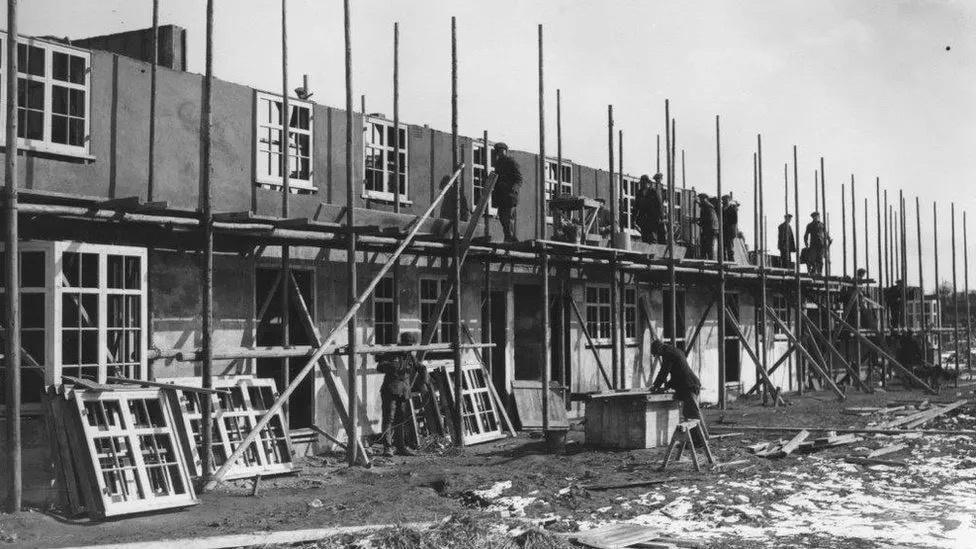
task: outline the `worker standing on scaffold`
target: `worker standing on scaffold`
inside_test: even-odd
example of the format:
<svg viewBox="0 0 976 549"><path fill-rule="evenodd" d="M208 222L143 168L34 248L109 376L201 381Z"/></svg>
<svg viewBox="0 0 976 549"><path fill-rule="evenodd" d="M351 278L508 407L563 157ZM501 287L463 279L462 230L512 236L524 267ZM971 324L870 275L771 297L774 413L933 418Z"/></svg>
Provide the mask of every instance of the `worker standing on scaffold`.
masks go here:
<svg viewBox="0 0 976 549"><path fill-rule="evenodd" d="M496 182L492 194L492 204L497 208L499 221L501 225L505 242L516 242L513 223L515 219L515 212L518 202L519 191L523 181L522 175L518 163L508 155L508 145L500 142L495 144L493 148L497 156L494 161L494 170L497 176Z"/></svg>

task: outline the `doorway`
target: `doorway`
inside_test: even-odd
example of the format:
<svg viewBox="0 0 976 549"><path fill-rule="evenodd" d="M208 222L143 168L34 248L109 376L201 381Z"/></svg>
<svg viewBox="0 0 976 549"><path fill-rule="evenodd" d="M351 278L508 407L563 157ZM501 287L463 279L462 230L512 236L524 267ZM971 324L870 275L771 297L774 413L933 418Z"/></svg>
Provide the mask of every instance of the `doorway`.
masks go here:
<svg viewBox="0 0 976 549"><path fill-rule="evenodd" d="M724 341L725 353L725 361L724 368L726 384L737 384L741 383L741 351L740 342L736 334L736 330L728 319L726 319L725 342ZM738 293L726 293L725 298L725 306L727 310L735 320L737 324L742 325L739 321L740 314L739 297Z"/></svg>
<svg viewBox="0 0 976 549"><path fill-rule="evenodd" d="M491 341L495 346L491 350L491 357L490 364L492 380L499 395L508 395L509 391L506 382L506 360L505 360L507 345L506 337L507 311L507 294L503 291L491 291L490 309L485 314L490 315Z"/></svg>
<svg viewBox="0 0 976 549"><path fill-rule="evenodd" d="M270 301L262 317L258 319L255 342L257 346L281 346L283 342L281 284L275 284L280 268L256 268L256 307L261 307L270 296ZM289 429L293 430L311 427L314 422L314 375L307 375L292 395L285 408ZM291 359L263 358L257 359L256 372L258 377L275 379L279 393L283 391L305 364L306 358L300 357ZM291 345L312 345L312 339L293 296L289 291L289 341ZM301 295L314 318L315 313L314 298L314 274L313 270L291 269ZM256 309L255 316L262 311Z"/></svg>
<svg viewBox="0 0 976 549"><path fill-rule="evenodd" d="M540 361L542 354L542 346L544 342L542 326L542 293L538 285L521 285L517 284L513 286L514 302L514 379L519 380L542 380Z"/></svg>

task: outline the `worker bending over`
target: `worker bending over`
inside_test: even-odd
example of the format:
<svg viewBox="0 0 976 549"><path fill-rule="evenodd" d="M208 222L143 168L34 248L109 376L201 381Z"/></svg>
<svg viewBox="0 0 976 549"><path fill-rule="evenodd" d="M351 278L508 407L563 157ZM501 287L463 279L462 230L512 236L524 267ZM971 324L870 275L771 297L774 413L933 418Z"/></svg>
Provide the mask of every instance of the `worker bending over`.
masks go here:
<svg viewBox="0 0 976 549"><path fill-rule="evenodd" d="M661 367L652 386L652 391L658 391L662 388L674 390L674 399L682 402L682 411L686 420L696 419L700 421L703 433L707 436L707 429L699 407L699 397L701 386L701 382L688 363L684 352L660 340L654 340L651 345L651 353L661 358ZM696 445L703 441L696 440Z"/></svg>
<svg viewBox="0 0 976 549"><path fill-rule="evenodd" d="M385 375L381 387L382 409L382 437L384 448L383 455L389 457L393 455L394 444L399 455L415 455L406 445L406 425L410 421L409 404L413 387L426 388L427 370L414 356L412 351L399 351L379 355L377 370ZM400 336L400 345L405 346L417 345L416 333L406 332Z"/></svg>
<svg viewBox="0 0 976 549"><path fill-rule="evenodd" d="M494 168L497 178L492 194L492 204L497 208L499 221L501 225L505 242L515 242L513 222L515 217L515 212L518 202L519 191L523 181L522 175L518 163L508 155L508 145L500 142L495 144L493 148L497 156L494 161Z"/></svg>

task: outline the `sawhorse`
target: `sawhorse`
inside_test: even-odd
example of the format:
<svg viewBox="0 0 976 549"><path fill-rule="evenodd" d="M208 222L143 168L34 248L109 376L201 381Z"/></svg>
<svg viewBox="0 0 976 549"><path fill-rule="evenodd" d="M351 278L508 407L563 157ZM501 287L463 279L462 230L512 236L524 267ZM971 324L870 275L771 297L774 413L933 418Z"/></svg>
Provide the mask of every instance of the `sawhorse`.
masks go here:
<svg viewBox="0 0 976 549"><path fill-rule="evenodd" d="M692 419L678 424L672 436L661 466L661 470L665 469L669 463L673 451L677 445L678 447L677 455L673 461L677 462L681 457L686 446L690 446L692 456L692 460L696 471L700 473L701 469L699 461L694 439L694 433L697 431L703 443L704 452L709 464L713 466L716 464L708 443L708 438L699 419Z"/></svg>

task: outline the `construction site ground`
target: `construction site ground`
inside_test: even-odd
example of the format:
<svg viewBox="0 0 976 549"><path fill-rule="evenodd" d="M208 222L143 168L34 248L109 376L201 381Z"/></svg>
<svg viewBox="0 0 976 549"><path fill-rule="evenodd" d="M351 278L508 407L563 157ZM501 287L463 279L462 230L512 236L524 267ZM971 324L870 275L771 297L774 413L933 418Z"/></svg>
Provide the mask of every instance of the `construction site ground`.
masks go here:
<svg viewBox="0 0 976 549"><path fill-rule="evenodd" d="M697 474L687 459L660 472L664 448L615 452L587 447L578 424L570 431L565 454L550 455L543 440L528 433L460 450L441 447L413 457L375 458L373 468L347 467L339 454L305 459L299 475L264 479L256 496L249 481L230 482L202 496L200 504L188 509L95 523L61 518L53 511L39 509L14 515L0 515L0 545L54 547L212 536L268 530L276 531L337 526L441 521L450 516L465 516L458 529L471 520L517 531L532 521L547 531L565 534L617 521L647 525L664 536L699 541L702 547L976 547L976 437L969 435L923 434L869 435L851 444L777 458L756 457L745 446L792 436L788 434L749 432L711 440L713 450L720 463L748 462ZM740 426L861 427L885 420L884 415L851 415L849 408L912 405L927 399L934 403L973 398L973 387L945 389L938 397L896 388L865 395L849 389L847 401L839 402L828 391L789 397L789 408L764 407L756 399L733 402L725 412L714 407L704 410L714 435ZM976 430L976 403L971 402L924 425L924 429ZM908 447L880 459L905 462L908 467L849 464L843 458L899 443ZM596 490L593 486L669 478L677 480L641 487ZM349 537L320 544L329 547L349 543Z"/></svg>

